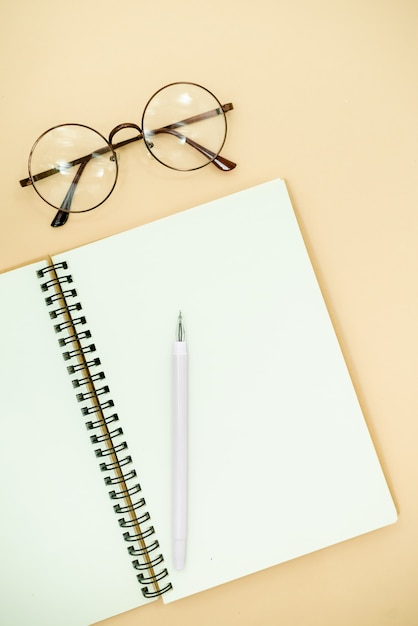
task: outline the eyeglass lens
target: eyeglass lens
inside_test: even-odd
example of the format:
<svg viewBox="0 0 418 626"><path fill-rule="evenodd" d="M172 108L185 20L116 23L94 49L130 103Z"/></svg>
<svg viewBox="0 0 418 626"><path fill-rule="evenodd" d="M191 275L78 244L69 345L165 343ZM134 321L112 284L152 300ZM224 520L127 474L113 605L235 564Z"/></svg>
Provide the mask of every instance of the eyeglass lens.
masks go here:
<svg viewBox="0 0 418 626"><path fill-rule="evenodd" d="M58 126L46 132L40 137L32 150L30 158L30 170L34 187L40 196L49 204L56 208L74 212L83 212L94 208L101 204L111 193L116 183L118 170L118 166L115 153L104 137L89 127L76 124L68 124ZM53 169L54 175L43 176L35 173L49 173Z"/></svg>
<svg viewBox="0 0 418 626"><path fill-rule="evenodd" d="M193 84L176 83L163 88L156 93L147 103L142 119L142 128L148 148L154 157L163 164L171 168L178 170L188 171L200 168L208 164L221 151L226 135L226 123L221 104L212 93L201 87ZM196 144L206 150L197 149Z"/></svg>

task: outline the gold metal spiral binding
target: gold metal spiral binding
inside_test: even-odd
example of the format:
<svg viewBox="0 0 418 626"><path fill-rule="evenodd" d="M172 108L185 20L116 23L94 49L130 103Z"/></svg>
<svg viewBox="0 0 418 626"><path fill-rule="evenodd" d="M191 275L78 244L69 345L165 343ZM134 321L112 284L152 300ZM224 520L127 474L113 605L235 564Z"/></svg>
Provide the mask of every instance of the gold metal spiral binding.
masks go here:
<svg viewBox="0 0 418 626"><path fill-rule="evenodd" d="M67 370L70 376L77 375L71 381L74 388L82 390L76 394L83 417L95 415L94 420L85 421L86 429L97 431L89 437L94 447L95 456L100 459L99 470L105 474L104 479L105 485L114 487L109 493L109 499L121 501L112 506L116 515L124 515L117 520L120 527L128 530L122 534L125 541L130 544L126 549L130 557L136 557L132 562L133 568L140 572L137 577L143 595L147 598L155 598L173 588L169 581L163 587L160 583L168 577L168 570L163 567L164 559L162 554L151 555L160 548L157 539L147 542L156 534L148 511L144 510L146 503L144 498L140 495L141 487L136 478L136 470L132 467L133 461L124 438L122 427L111 428L110 425L119 421L118 413L108 411L114 407L114 401L109 398L110 388L106 383L104 371L96 369L101 367L100 359L96 356L90 359L90 355L96 353L95 343L86 343L92 336L90 330L86 328L87 321L84 315L80 314L82 308L75 288L66 289L66 285L74 282L66 261L55 264L50 261L49 265L37 272L39 279L45 279L40 285L43 292L49 292L45 299L48 307L57 306L49 312L51 319L61 318L61 322L54 325L55 332L60 335L58 342L60 347L65 349L62 353L64 361L70 361Z"/></svg>

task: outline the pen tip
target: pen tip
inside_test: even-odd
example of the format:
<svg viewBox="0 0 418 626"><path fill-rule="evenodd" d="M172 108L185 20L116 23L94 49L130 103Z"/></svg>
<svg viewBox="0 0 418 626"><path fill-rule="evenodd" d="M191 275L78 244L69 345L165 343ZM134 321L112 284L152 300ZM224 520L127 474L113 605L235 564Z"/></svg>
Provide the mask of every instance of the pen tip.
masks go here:
<svg viewBox="0 0 418 626"><path fill-rule="evenodd" d="M178 320L177 324L177 328L176 337L177 341L184 341L185 339L185 332L183 323L181 310L179 310Z"/></svg>

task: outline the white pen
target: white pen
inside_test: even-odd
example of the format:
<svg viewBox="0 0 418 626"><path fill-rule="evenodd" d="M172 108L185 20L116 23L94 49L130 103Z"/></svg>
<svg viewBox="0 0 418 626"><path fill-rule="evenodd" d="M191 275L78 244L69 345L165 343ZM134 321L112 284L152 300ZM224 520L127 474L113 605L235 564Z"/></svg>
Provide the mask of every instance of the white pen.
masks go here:
<svg viewBox="0 0 418 626"><path fill-rule="evenodd" d="M187 348L181 311L180 310L177 323L176 338L173 348L173 472L172 527L173 555L173 563L176 570L182 570L185 564L186 546L187 522L188 442L188 365Z"/></svg>

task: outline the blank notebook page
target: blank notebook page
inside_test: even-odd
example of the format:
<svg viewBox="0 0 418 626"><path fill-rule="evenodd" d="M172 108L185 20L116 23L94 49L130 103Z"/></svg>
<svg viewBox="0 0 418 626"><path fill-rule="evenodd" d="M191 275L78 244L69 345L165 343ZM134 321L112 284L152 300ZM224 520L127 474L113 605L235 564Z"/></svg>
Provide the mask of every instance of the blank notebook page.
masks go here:
<svg viewBox="0 0 418 626"><path fill-rule="evenodd" d="M174 588L163 598L168 602L395 522L396 513L292 209L284 182L276 180L54 257L68 262L129 446ZM179 309L183 314L189 350L189 501L186 568L179 572L173 570L171 552L171 354Z"/></svg>
<svg viewBox="0 0 418 626"><path fill-rule="evenodd" d="M85 427L53 328L36 273L44 262L0 275L1 320L0 355L0 389L1 449L0 460L2 513L0 539L1 558L0 575L0 623L5 626L84 626L139 605L144 601L126 552L119 528Z"/></svg>

